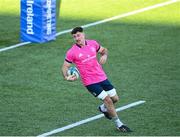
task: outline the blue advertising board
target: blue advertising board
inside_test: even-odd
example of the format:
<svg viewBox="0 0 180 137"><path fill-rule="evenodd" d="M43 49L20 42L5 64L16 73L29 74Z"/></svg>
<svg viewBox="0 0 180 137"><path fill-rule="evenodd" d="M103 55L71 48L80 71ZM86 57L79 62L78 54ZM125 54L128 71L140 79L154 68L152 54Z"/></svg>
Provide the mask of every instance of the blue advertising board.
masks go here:
<svg viewBox="0 0 180 137"><path fill-rule="evenodd" d="M21 18L20 16L21 27L20 31L21 35L21 41L25 42L26 41L41 43L48 42L46 41L54 40L56 36L56 0L21 0Z"/></svg>

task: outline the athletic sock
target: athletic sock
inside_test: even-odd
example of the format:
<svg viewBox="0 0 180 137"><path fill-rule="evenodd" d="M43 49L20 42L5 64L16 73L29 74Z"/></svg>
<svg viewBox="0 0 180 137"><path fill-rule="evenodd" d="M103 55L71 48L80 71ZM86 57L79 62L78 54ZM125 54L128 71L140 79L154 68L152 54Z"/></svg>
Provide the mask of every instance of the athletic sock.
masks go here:
<svg viewBox="0 0 180 137"><path fill-rule="evenodd" d="M100 106L100 107L103 112L107 112L107 109L105 105L103 104L101 105Z"/></svg>
<svg viewBox="0 0 180 137"><path fill-rule="evenodd" d="M112 119L116 126L117 127L121 127L123 124L118 117L118 116L114 117Z"/></svg>

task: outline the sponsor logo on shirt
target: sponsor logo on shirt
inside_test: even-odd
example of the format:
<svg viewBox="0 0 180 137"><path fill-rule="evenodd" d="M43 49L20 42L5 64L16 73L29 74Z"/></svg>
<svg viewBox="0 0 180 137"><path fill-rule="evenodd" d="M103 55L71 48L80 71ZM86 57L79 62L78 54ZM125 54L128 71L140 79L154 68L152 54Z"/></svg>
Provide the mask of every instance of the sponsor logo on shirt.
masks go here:
<svg viewBox="0 0 180 137"><path fill-rule="evenodd" d="M96 55L90 57L90 54L89 57L83 60L82 59L82 63L86 62L95 58L96 58Z"/></svg>
<svg viewBox="0 0 180 137"><path fill-rule="evenodd" d="M79 55L79 58L83 56L83 54L81 52Z"/></svg>
<svg viewBox="0 0 180 137"><path fill-rule="evenodd" d="M91 51L94 52L96 51L94 47L91 47Z"/></svg>

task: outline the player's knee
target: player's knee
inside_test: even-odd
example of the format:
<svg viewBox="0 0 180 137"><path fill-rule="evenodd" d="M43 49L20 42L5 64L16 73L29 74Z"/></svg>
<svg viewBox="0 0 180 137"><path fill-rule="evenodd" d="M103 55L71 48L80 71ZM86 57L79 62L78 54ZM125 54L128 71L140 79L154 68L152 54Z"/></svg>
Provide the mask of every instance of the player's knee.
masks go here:
<svg viewBox="0 0 180 137"><path fill-rule="evenodd" d="M109 105L113 105L113 102L111 98L109 97L111 96L106 96L103 101L104 103Z"/></svg>
<svg viewBox="0 0 180 137"><path fill-rule="evenodd" d="M115 103L119 101L119 98L116 94L113 98L112 96L111 98L114 104Z"/></svg>

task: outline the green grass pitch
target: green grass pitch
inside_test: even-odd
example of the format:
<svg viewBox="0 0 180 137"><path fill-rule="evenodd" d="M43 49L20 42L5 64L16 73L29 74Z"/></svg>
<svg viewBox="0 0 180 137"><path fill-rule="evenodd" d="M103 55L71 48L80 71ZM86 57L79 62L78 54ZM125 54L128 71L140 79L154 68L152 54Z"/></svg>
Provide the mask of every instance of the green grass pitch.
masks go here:
<svg viewBox="0 0 180 137"><path fill-rule="evenodd" d="M140 100L146 100L145 104L132 108L126 110L118 113L123 122L127 124L134 132L128 134L120 133L116 131L113 123L103 118L54 135L57 136L151 136L180 136L180 102L180 37L180 1L166 6L151 10L106 23L87 28L85 30L87 38L92 39L96 39L103 46L108 48L109 52L108 62L103 66L110 80L115 86L120 97L120 102L115 106L118 107ZM35 136L62 127L98 114L97 107L101 102L88 93L80 81L72 82L67 82L63 80L60 72L60 68L64 60L66 50L69 49L73 42L70 34L65 34L60 36L54 41L42 44L30 44L23 47L16 48L8 51L0 52L0 136ZM57 32L90 23L135 10L139 9L167 1L168 0L62 0L60 10L60 17L57 22ZM19 13L20 11L19 0L1 0L0 5L0 49L8 46L19 43Z"/></svg>

